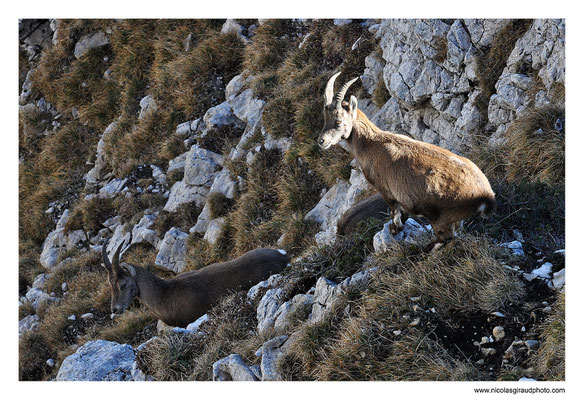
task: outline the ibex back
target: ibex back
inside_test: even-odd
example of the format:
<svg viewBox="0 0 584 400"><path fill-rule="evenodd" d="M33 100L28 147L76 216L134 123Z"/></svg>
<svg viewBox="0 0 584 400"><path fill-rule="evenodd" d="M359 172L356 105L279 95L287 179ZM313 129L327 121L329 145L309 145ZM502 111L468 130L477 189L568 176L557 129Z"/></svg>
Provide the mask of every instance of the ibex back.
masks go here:
<svg viewBox="0 0 584 400"><path fill-rule="evenodd" d="M334 83L340 72L330 77L325 90L324 125L318 141L321 148L327 149L344 139L348 142L352 155L356 158L365 177L378 191L390 207L393 223L391 229L394 234L403 228L403 212L423 217L430 222L437 238L430 246L435 250L453 237L458 222L477 214L485 215L493 211L495 203L495 196L487 178L473 162L440 147L401 135L380 130L358 109L356 96L351 96L348 103L343 101L348 88L357 78L345 83L338 92L334 94Z"/></svg>
<svg viewBox="0 0 584 400"><path fill-rule="evenodd" d="M107 242L103 246L102 254L105 267L108 271L110 285L112 289L111 312L117 315L122 314L136 296L164 322L171 326L184 327L204 314L224 296L235 290L245 290L274 274L281 272L291 260L284 251L264 248L252 250L231 261L213 264L196 271L183 273L169 280L161 279L142 267L120 262L119 255L123 242L116 250L110 263L106 250Z"/></svg>

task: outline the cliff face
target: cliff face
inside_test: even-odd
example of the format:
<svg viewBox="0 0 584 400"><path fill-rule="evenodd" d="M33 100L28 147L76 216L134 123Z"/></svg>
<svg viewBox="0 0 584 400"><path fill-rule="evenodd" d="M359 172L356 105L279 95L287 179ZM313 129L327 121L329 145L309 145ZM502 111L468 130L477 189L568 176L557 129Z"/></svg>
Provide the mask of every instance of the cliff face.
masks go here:
<svg viewBox="0 0 584 400"><path fill-rule="evenodd" d="M124 379L146 379L140 368L157 379L497 379L503 376L556 379L564 374L560 367L552 376L539 367L554 361L540 326L558 327L548 321L561 319L563 260L563 233L565 29L564 20L226 20L112 21L27 20L20 23L20 254L21 380L54 378L61 363L73 371L80 359L107 358L114 340L136 346L155 335L155 318L138 303L117 320L109 321L107 278L98 258L103 241L110 237L109 252L123 243L124 261L158 266L156 273L165 277L231 258L257 247L281 247L292 253L292 266L280 277L264 283L247 295L232 295L193 330L165 332L136 350L124 344ZM340 68L342 81L358 75L361 79L352 88L362 110L380 127L444 147L471 158L485 171L499 198L498 210L490 220L471 220L462 236L440 253L425 257L417 251L429 239L421 221L410 220L406 234L392 238L384 221L365 221L351 238L337 238L336 225L345 210L374 192L348 153L338 147L323 153L315 144L322 125L321 96L327 79ZM459 314L469 315L477 329L468 333ZM413 358L402 350L414 346L425 350ZM164 358L177 349L183 354L176 359ZM359 335L355 320L368 331ZM111 371L100 371L100 376L119 376ZM58 379L76 379L60 371ZM544 343L539 353L531 341ZM434 328L444 336L427 336ZM386 365L393 358L401 367Z"/></svg>

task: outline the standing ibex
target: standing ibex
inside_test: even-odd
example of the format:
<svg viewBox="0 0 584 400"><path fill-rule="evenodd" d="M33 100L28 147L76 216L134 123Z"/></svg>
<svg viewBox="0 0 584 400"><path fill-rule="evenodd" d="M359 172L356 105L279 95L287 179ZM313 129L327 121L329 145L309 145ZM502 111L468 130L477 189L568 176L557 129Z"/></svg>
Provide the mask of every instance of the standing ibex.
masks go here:
<svg viewBox="0 0 584 400"><path fill-rule="evenodd" d="M107 240L102 249L103 260L108 273L112 290L111 303L111 312L117 315L122 314L136 296L164 322L171 326L184 327L203 315L223 297L233 290L246 290L255 284L266 279L272 274L281 272L291 260L284 251L264 248L256 249L228 262L212 264L199 270L183 273L169 280L162 280L142 267L119 262L119 254L123 243L116 249L111 263L108 257L106 248Z"/></svg>
<svg viewBox="0 0 584 400"><path fill-rule="evenodd" d="M430 244L434 250L453 237L457 222L477 214L486 215L493 210L495 203L495 196L486 177L475 164L466 158L454 154L437 146L401 135L380 130L359 110L356 96L351 96L348 103L343 101L348 89L358 78L346 82L338 92L334 94L334 83L340 72L330 78L325 88L324 125L318 141L321 148L327 149L344 139L348 142L352 154L357 160L365 177L379 192L392 210L391 215L393 222L392 233L397 233L403 228L402 217L403 212L423 217L429 221L438 239Z"/></svg>

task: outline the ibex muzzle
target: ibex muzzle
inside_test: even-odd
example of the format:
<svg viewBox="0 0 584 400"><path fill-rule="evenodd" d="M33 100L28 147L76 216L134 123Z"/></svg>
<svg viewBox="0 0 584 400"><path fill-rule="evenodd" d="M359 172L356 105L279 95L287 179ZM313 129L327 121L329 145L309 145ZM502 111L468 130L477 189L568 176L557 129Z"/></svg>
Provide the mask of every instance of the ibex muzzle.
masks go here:
<svg viewBox="0 0 584 400"><path fill-rule="evenodd" d="M118 247L115 252L111 262L109 261L106 249L109 238L104 244L102 248L102 255L105 266L108 272L108 277L111 287L111 307L112 317L123 313L129 306L135 297L139 295L139 290L136 281L136 271L134 267L125 263L119 264L119 253L124 243L122 242Z"/></svg>

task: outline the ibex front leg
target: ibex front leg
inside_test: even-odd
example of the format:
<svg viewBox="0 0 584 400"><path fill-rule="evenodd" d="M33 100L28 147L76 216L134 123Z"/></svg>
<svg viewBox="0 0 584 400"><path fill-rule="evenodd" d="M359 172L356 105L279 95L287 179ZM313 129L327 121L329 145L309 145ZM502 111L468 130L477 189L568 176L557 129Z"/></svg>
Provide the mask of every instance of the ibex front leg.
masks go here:
<svg viewBox="0 0 584 400"><path fill-rule="evenodd" d="M393 223L389 226L390 234L395 235L402 231L403 225L408 218L408 214L403 211L398 203L396 201L389 203L390 207L390 216Z"/></svg>

